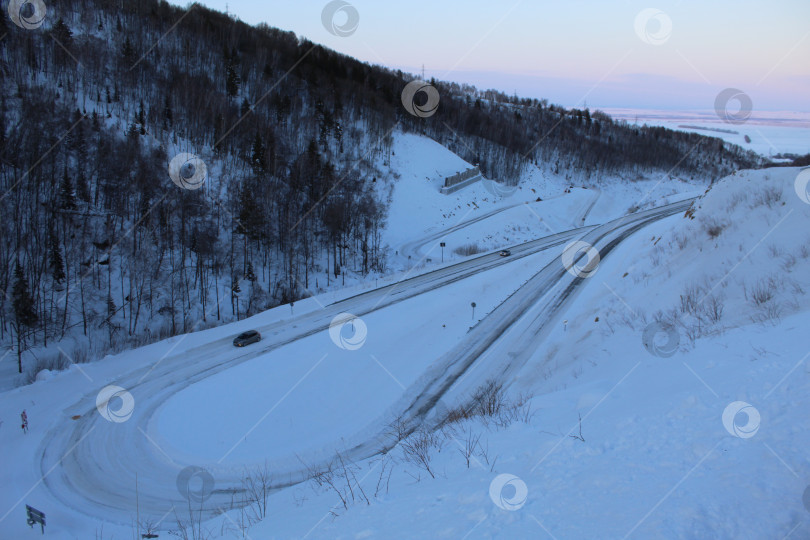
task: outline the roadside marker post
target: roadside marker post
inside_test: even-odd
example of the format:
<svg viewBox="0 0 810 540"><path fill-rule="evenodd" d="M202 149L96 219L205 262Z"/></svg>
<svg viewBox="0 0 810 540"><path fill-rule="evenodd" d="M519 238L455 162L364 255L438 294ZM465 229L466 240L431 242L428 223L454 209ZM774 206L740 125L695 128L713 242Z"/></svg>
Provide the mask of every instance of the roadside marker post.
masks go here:
<svg viewBox="0 0 810 540"><path fill-rule="evenodd" d="M27 523L32 529L35 524L39 523L41 527L42 534L44 535L44 527L46 523L44 513L28 505L25 505L26 509L27 517Z"/></svg>

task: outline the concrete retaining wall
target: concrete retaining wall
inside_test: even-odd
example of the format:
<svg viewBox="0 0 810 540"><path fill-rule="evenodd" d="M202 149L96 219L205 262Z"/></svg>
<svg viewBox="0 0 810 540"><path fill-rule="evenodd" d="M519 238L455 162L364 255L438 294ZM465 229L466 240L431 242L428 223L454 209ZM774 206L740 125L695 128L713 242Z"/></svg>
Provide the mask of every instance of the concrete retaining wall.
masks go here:
<svg viewBox="0 0 810 540"><path fill-rule="evenodd" d="M452 193L469 185L478 181L482 178L479 168L477 166L462 172L460 172L445 179L444 185L441 189L441 193L446 194Z"/></svg>
<svg viewBox="0 0 810 540"><path fill-rule="evenodd" d="M482 180L483 176L479 173L478 175L455 184L451 186L445 186L440 189L441 194L450 194L455 192L477 182Z"/></svg>

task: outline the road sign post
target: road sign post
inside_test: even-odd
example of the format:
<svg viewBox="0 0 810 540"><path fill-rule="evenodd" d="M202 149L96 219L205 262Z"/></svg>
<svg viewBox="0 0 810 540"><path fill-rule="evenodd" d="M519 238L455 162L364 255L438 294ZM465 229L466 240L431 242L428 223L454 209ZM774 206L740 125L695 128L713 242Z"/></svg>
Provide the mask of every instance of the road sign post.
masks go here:
<svg viewBox="0 0 810 540"><path fill-rule="evenodd" d="M474 302L471 303L472 311L472 318L474 321L474 312L476 305L476 303Z"/></svg>
<svg viewBox="0 0 810 540"><path fill-rule="evenodd" d="M445 242L441 242L440 245L440 246L442 249L442 264L443 262L443 252L446 245Z"/></svg>
<svg viewBox="0 0 810 540"><path fill-rule="evenodd" d="M33 508L26 504L27 520L27 524L33 529L34 524L40 523L41 527L42 534L44 534L45 518L45 514L42 512Z"/></svg>

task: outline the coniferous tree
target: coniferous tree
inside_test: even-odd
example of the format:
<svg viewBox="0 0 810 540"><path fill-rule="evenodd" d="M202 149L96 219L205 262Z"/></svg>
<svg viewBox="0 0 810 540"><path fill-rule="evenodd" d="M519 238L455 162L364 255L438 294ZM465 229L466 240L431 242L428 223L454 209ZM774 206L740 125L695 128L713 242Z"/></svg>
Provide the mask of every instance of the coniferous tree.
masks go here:
<svg viewBox="0 0 810 540"><path fill-rule="evenodd" d="M264 215L258 202L252 186L246 184L240 191L239 204L238 223L237 232L252 240L260 240L265 223Z"/></svg>
<svg viewBox="0 0 810 540"><path fill-rule="evenodd" d="M135 63L137 61L135 47L127 36L121 50L123 65L124 69L130 69Z"/></svg>
<svg viewBox="0 0 810 540"><path fill-rule="evenodd" d="M59 284L63 282L66 276L65 273L64 260L60 250L58 241L54 232L50 233L50 263L53 281Z"/></svg>
<svg viewBox="0 0 810 540"><path fill-rule="evenodd" d="M164 106L163 117L163 129L168 130L171 126L173 122L173 112L170 99L168 95L166 95Z"/></svg>
<svg viewBox="0 0 810 540"><path fill-rule="evenodd" d="M72 32L67 26L64 22L61 16L54 25L51 31L53 37L59 40L59 42L63 47L69 48L72 44Z"/></svg>
<svg viewBox="0 0 810 540"><path fill-rule="evenodd" d="M257 174L266 172L267 166L264 143L260 134L257 130L252 147L251 160L254 170Z"/></svg>
<svg viewBox="0 0 810 540"><path fill-rule="evenodd" d="M65 64L72 54L70 51L72 44L72 33L71 31L64 22L62 18L59 18L50 31L51 36L55 42L55 57L58 64L63 65Z"/></svg>
<svg viewBox="0 0 810 540"><path fill-rule="evenodd" d="M80 172L77 178L76 188L76 192L79 198L85 203L90 201L90 188L86 177L84 172Z"/></svg>
<svg viewBox="0 0 810 540"><path fill-rule="evenodd" d="M237 52L234 50L226 54L226 92L229 97L234 97L238 95L241 83L241 79L237 69L238 63Z"/></svg>
<svg viewBox="0 0 810 540"><path fill-rule="evenodd" d="M8 31L8 27L6 21L6 17L4 16L0 18L0 35L6 35ZM5 45L5 40L0 40L0 49L2 49Z"/></svg>
<svg viewBox="0 0 810 540"><path fill-rule="evenodd" d="M2 154L5 148L6 140L6 119L4 113L0 112L0 155Z"/></svg>
<svg viewBox="0 0 810 540"><path fill-rule="evenodd" d="M76 210L76 202L72 183L68 173L67 167L65 167L60 188L60 208L66 210Z"/></svg>
<svg viewBox="0 0 810 540"><path fill-rule="evenodd" d="M38 319L36 312L33 298L29 290L28 281L18 260L16 262L14 274L14 283L12 291L12 308L14 316L14 325L16 333L18 360L18 371L22 374L22 367L21 356L23 348L24 334L27 330L34 328Z"/></svg>
<svg viewBox="0 0 810 540"><path fill-rule="evenodd" d="M136 140L140 135L140 129L137 122L132 122L129 127L127 131L127 135L130 140Z"/></svg>
<svg viewBox="0 0 810 540"><path fill-rule="evenodd" d="M144 104L142 99L139 104L139 108L136 117L136 121L140 126L139 130L141 135L146 135L146 119L145 115Z"/></svg>

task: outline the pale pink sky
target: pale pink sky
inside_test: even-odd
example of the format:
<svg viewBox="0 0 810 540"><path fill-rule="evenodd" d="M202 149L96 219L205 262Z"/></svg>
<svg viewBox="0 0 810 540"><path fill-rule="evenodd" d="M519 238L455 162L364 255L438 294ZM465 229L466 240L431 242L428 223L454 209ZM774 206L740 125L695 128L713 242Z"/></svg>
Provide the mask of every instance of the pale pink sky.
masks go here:
<svg viewBox="0 0 810 540"><path fill-rule="evenodd" d="M755 0L665 1L652 6L645 1L568 0L564 1L513 0L497 1L470 0L386 2L378 0L348 0L359 16L359 24L355 33L342 38L329 33L320 19L326 0L286 0L274 2L255 0L203 0L202 4L224 11L226 7L247 23L263 22L298 34L365 61L416 72L425 64L427 76L467 82L525 96L544 98L567 106L634 107L669 109L711 109L718 93L725 88L736 87L751 96L755 109L810 111L810 0ZM651 7L658 9L645 17L637 33L638 15ZM338 12L338 25L346 19L346 12Z"/></svg>

